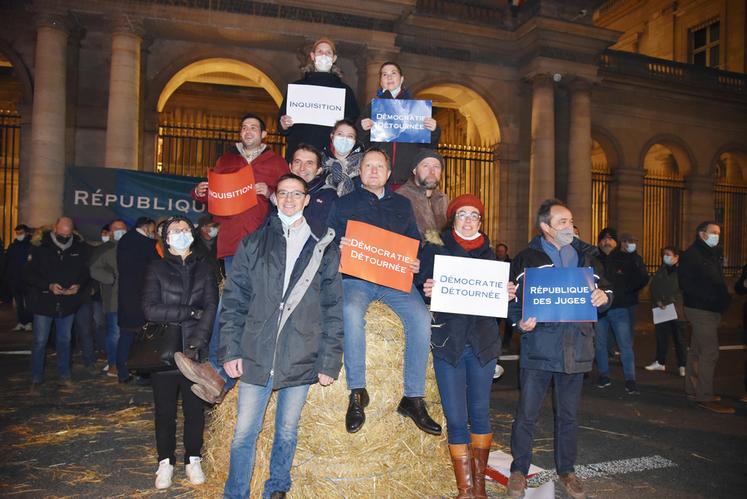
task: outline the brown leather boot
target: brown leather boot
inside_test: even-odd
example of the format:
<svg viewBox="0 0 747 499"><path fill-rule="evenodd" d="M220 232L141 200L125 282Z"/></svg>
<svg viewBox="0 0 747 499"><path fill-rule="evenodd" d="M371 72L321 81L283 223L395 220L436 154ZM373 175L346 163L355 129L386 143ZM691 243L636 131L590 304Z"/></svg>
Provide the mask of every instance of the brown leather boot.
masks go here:
<svg viewBox="0 0 747 499"><path fill-rule="evenodd" d="M487 499L485 484L485 471L492 441L492 433L487 434L471 434L472 450L472 471L474 483L474 495L475 499Z"/></svg>
<svg viewBox="0 0 747 499"><path fill-rule="evenodd" d="M175 352L174 359L178 368L185 377L194 383L200 384L204 387L204 391L214 398L220 397L224 387L224 380L213 367L209 362L199 363L192 360L180 352Z"/></svg>
<svg viewBox="0 0 747 499"><path fill-rule="evenodd" d="M459 444L453 445L449 444L449 449L456 479L458 494L454 499L473 499L473 480L471 466L471 454L469 444Z"/></svg>

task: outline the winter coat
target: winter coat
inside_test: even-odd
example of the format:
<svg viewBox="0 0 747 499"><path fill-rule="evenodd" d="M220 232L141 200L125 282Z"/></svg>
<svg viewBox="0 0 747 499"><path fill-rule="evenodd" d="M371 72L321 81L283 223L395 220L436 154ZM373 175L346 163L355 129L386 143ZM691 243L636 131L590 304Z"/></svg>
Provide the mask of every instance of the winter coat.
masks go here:
<svg viewBox="0 0 747 499"><path fill-rule="evenodd" d="M734 287L735 291L738 295L747 295L747 287L745 286L745 282L747 279L747 265L744 265L742 268L741 274ZM745 333L745 342L747 342L747 299L743 304L743 329Z"/></svg>
<svg viewBox="0 0 747 499"><path fill-rule="evenodd" d="M533 369L570 374L586 372L590 371L595 356L594 343L595 324L591 322L539 322L531 332L522 332L520 363L521 368ZM528 247L515 256L511 263L510 280L517 284L516 299L509 303L509 319L516 325L522 318L524 273L526 268L535 267L553 267L552 259L542 250L541 236L537 236L530 241ZM607 304L598 308L598 312L604 312L614 300L610 284L604 277L603 268L597 257L598 249L574 237L572 246L578 253L578 267L593 267L597 286L608 294L609 300Z"/></svg>
<svg viewBox="0 0 747 499"><path fill-rule="evenodd" d="M19 289L24 286L23 273L31 248L30 236L26 236L23 241L14 240L9 246L6 253L4 279L6 284L11 290L15 289Z"/></svg>
<svg viewBox="0 0 747 499"><path fill-rule="evenodd" d="M83 301L86 285L89 279L86 247L77 236L73 236L73 242L67 249L63 250L53 243L49 231L42 236L39 246L32 246L26 265L23 272L25 280L30 289L30 309L35 314L51 317L64 317L75 313ZM78 293L71 295L55 295L48 287L55 282L66 289L78 284L79 288Z"/></svg>
<svg viewBox="0 0 747 499"><path fill-rule="evenodd" d="M501 349L501 340L497 321L492 317L436 312L432 312L433 322L431 333L431 345L433 356L444 360L453 365L457 363L467 345L471 345L473 352L482 365L499 356ZM428 279L433 277L433 264L436 255L452 256L488 260L495 260L495 255L486 236L481 247L468 252L457 243L450 229L446 229L441 234L441 243L427 242L422 251L420 273L416 274L416 282L422 294L422 284ZM424 296L424 300L429 303L431 299Z"/></svg>
<svg viewBox="0 0 747 499"><path fill-rule="evenodd" d="M152 322L180 323L185 354L194 360L203 360L208 358L208 347L217 310L218 300L218 292L214 269L204 257L193 253L185 259L167 252L162 260L154 260L149 265L142 294L142 306L146 320ZM196 313L201 317L195 318Z"/></svg>
<svg viewBox="0 0 747 499"><path fill-rule="evenodd" d="M680 255L678 276L680 287L683 292L684 306L691 308L720 313L728 309L730 302L730 296L724 278L722 270L722 260L719 249L709 247L700 237L696 237L694 243Z"/></svg>
<svg viewBox="0 0 747 499"><path fill-rule="evenodd" d="M269 217L263 227L242 241L234 258L232 270L227 278L222 298L223 308L220 319L221 331L218 355L221 364L234 359L242 359L243 374L240 379L244 382L264 386L271 375L274 389L317 382L319 372L336 379L341 367L343 338L342 315L342 285L339 271L339 248L333 243L334 233L329 230L320 241L311 234L294 265L287 289L283 294L286 245L282 224L278 217Z"/></svg>
<svg viewBox="0 0 747 499"><path fill-rule="evenodd" d="M119 327L131 330L140 329L146 322L142 307L142 293L146 275L151 262L160 258L156 250L156 241L143 235L133 228L126 233L117 243L116 258L118 292L117 318Z"/></svg>
<svg viewBox="0 0 747 499"><path fill-rule="evenodd" d="M221 216L213 215L213 220L220 224L217 245L217 258L223 258L234 255L239 242L248 234L252 233L263 223L269 212L269 202L267 197L258 194L256 205L238 214L229 216ZM289 173L288 163L268 148L250 163L253 170L255 183L267 183L270 192L274 192L279 178L283 175ZM234 146L231 151L223 154L216 163L213 171L217 173L233 173L247 166L247 162ZM195 186L191 194L194 200L206 203L208 199L207 194L198 197Z"/></svg>
<svg viewBox="0 0 747 499"><path fill-rule="evenodd" d="M96 249L90 260L89 269L91 277L100 283L102 306L104 313L116 313L118 309L117 304L118 304L117 261L116 255L117 241L110 240L109 242L103 244Z"/></svg>
<svg viewBox="0 0 747 499"><path fill-rule="evenodd" d="M682 296L679 285L678 274L679 270L678 266L673 266L661 265L651 280L650 287L652 307L656 307L660 303L664 305L674 304L679 318L684 318L682 307Z"/></svg>
<svg viewBox="0 0 747 499"><path fill-rule="evenodd" d="M356 185L355 182L359 180L359 166L364 150L363 146L357 142L353 148L345 159L345 164L334 156L331 145L325 148L322 154L322 164L326 178L326 183L336 189L339 198L353 191Z"/></svg>
<svg viewBox="0 0 747 499"><path fill-rule="evenodd" d="M416 218L417 225L422 237L428 230L442 231L447 225L446 213L449 202L448 196L439 190L435 188L429 198L426 194L426 189L415 184L414 180L411 177L406 183L397 190L397 194L404 196L410 201Z"/></svg>
<svg viewBox="0 0 747 499"><path fill-rule="evenodd" d="M330 140L329 136L332 131L333 126L327 126L308 124L295 124L285 131L280 124L280 118L285 115L293 116L293 111L287 111L286 107L287 99L287 90L278 113L278 132L287 137L286 154L286 161L290 163L296 149L300 143L310 144L321 151L326 147ZM343 83L340 77L331 72L319 72L313 71L308 73L301 79L294 82L295 85L310 85L345 89L344 118L354 122L358 119L360 113L354 92L347 84Z"/></svg>
<svg viewBox="0 0 747 499"><path fill-rule="evenodd" d="M345 234L348 219L362 222L415 239L420 240L420 235L410 201L396 193L395 194L387 184L382 200L361 186L349 194L340 198L333 204L329 217L329 227L335 231L337 244Z"/></svg>
<svg viewBox="0 0 747 499"><path fill-rule="evenodd" d="M598 257L604 268L605 278L610 282L616 299L610 308L625 308L638 304L638 292L648 283L649 278L647 269L638 255L623 252L615 248L609 255L599 252Z"/></svg>
<svg viewBox="0 0 747 499"><path fill-rule="evenodd" d="M370 101L358 122L358 138L367 146L375 145L386 151L389 156L391 163L391 169L392 173L388 182L395 184L403 184L410 178L412 170L416 165L413 164L415 158L419 151L424 148L432 149L436 148L440 139L441 129L437 126L435 130L431 133L431 138L430 143L378 142L372 142L370 139L370 131L363 130L360 124L363 119L371 118L371 104ZM380 89L377 93L376 99L392 99L391 93ZM399 99L412 99L408 90L402 89L396 98Z"/></svg>
<svg viewBox="0 0 747 499"><path fill-rule="evenodd" d="M326 184L326 175L322 174L308 183L308 193L310 196L309 204L304 208L303 214L313 233L319 238L323 237L326 232L329 213L332 205L338 198L336 190L331 186Z"/></svg>

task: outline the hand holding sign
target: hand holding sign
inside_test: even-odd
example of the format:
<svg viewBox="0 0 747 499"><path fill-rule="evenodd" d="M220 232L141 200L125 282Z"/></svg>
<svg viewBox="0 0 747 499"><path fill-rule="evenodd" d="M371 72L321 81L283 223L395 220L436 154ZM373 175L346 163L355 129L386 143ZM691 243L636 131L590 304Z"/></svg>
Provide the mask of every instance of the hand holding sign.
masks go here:
<svg viewBox="0 0 747 499"><path fill-rule="evenodd" d="M434 311L494 317L506 317L509 297L507 286L510 264L492 260L436 255L434 259L433 280L431 303L431 310Z"/></svg>
<svg viewBox="0 0 747 499"><path fill-rule="evenodd" d="M428 100L384 99L372 99L371 116L373 123L371 130L371 142L394 142L431 143L431 131L435 129L436 123L432 118L432 101ZM426 126L425 120L428 120L428 126Z"/></svg>
<svg viewBox="0 0 747 499"><path fill-rule="evenodd" d="M232 216L247 210L257 204L257 195L252 167L248 165L232 173L217 173L211 170L208 173L208 211L212 214L222 216Z"/></svg>
<svg viewBox="0 0 747 499"><path fill-rule="evenodd" d="M281 120L281 125L286 129L295 124L308 124L326 126L330 127L345 116L345 107L346 89L302 84L289 84L287 93L286 106L287 113ZM283 118L291 118L285 120Z"/></svg>
<svg viewBox="0 0 747 499"><path fill-rule="evenodd" d="M529 268L525 270L523 297L523 320L527 326L531 326L530 320L535 318L537 322L588 322L597 320L597 314L596 307L606 303L606 293L595 288L593 272L590 267L552 268ZM525 328L519 325L525 331L530 330Z"/></svg>

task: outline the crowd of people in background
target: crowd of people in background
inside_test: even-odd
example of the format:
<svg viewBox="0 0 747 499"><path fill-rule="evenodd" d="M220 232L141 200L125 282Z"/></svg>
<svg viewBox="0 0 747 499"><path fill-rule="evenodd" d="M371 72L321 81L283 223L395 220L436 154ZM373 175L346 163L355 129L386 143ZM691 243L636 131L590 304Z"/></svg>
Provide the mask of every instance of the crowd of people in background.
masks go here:
<svg viewBox="0 0 747 499"><path fill-rule="evenodd" d="M321 38L314 44L299 84L345 89L345 117L330 127L294 123L283 102L278 117L279 131L288 138L285 160L266 145L267 126L257 114L242 116L239 141L216 161L214 171L225 174L252 167L258 204L234 216L205 216L194 222L184 218L112 220L101 228L100 241L85 241L70 218L62 216L52 226L33 229L20 223L4 256L4 287L18 314L14 331L32 331L31 391L36 394L44 380L45 351L53 328L59 386L70 387L72 343L78 345L85 370L128 382L152 384L156 409L157 489L170 487L175 466L177 394L181 393L184 417L185 471L192 484L206 481L200 466L205 404L218 404L238 382L240 399L225 497L248 497L257 436L269 395L277 390L279 401L265 497L282 498L291 486L290 472L300 415L310 384L331 385L344 363L349 400L341 422L351 434L365 426L367 404L365 311L376 299L390 306L404 325L403 395L395 410L427 434L441 435L441 425L430 417L424 400L426 364L432 353L459 498L485 498L485 469L492 440L489 412L491 381L503 371L498 362L501 353L515 353L511 334L519 334L521 394L510 442L513 458L508 488L511 497L524 497L537 418L550 385L556 398L555 457L561 484L573 498L585 497L583 485L575 473L577 412L585 374L596 364L599 390L612 385L610 357L619 353L626 394L639 394L633 343L639 293L649 284L652 307L676 307L676 318L655 324L656 356L646 371L666 371L670 337L675 347L676 374L684 378L686 396L711 412L734 413L734 409L721 403L714 389L713 375L718 356L717 327L729 301L719 248L720 225L709 220L696 227L692 244L684 251L670 245L661 249L661 265L651 279L639 253L638 238L607 226L599 234L595 245L580 240L569 208L560 200L548 200L537 209L536 236L511 259L506 243L493 246L481 228L486 207L471 193L451 200L439 187L448 163L435 149L441 131L432 117L423 122L432 135L430 144L371 143L370 105L360 114L352 89L342 81L333 41ZM459 314L429 313L434 258L437 254L510 262L509 318L503 320ZM420 241L419 258L408 263L415 276L411 291L401 291L338 273L340 249L347 245L346 224L353 219ZM544 266L594 268L598 281L590 299L599 312L599 322L541 323L522 315L521 287L525 268ZM126 365L133 338L149 320L180 323L185 347L174 358L179 369L134 377ZM409 99L402 68L392 61L380 66L378 99ZM208 182L200 182L190 194L196 201L207 201ZM747 293L746 265L734 291ZM685 342L687 322L693 331L688 349Z"/></svg>

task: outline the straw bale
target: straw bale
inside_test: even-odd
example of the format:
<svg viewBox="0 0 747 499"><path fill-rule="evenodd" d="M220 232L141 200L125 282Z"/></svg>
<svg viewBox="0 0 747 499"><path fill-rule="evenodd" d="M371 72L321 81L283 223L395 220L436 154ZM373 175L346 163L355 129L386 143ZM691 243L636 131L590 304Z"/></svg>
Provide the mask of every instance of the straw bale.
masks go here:
<svg viewBox="0 0 747 499"><path fill-rule="evenodd" d="M358 433L351 435L345 431L344 419L349 394L345 381L344 368L338 380L329 387L312 386L300 422L297 450L292 470L293 485L288 497L321 498L381 497L413 498L452 496L455 488L445 433L439 437L426 434L417 428L412 421L397 414L396 407L402 395L402 371L404 342L402 324L389 308L379 303L373 303L366 314L367 354L367 387L371 400L366 412L366 423ZM195 489L198 495L206 497L219 496L227 476L230 448L236 416L237 390L232 390L224 402L213 411L206 441L205 461L209 482ZM266 412L263 429L258 438L254 473L251 485L252 497L259 497L266 479L274 429L275 397L273 396ZM432 367L429 360L425 398L431 416L445 428L445 423Z"/></svg>

